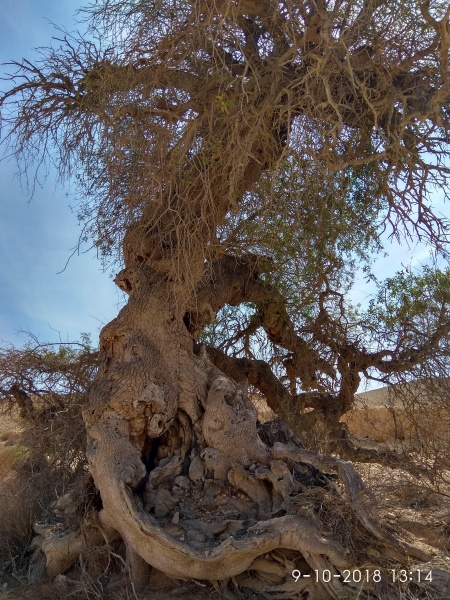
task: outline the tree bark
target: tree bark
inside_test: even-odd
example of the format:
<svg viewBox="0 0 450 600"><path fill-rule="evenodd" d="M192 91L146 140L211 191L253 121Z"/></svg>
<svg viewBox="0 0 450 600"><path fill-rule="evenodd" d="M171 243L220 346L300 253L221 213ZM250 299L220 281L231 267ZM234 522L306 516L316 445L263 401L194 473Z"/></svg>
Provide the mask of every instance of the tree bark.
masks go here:
<svg viewBox="0 0 450 600"><path fill-rule="evenodd" d="M329 582L304 579L295 584L290 572L298 567L306 574L327 569L334 573L354 565L350 551L332 536L324 536L316 520L306 518L296 502L305 486L298 461L310 463L315 471L322 465L340 472L360 522L382 544L384 534L367 507L361 503L362 483L350 464L302 450L292 437L287 445L276 443L266 434L264 443L257 433L256 410L239 385L212 364L206 355L194 353L194 341L183 320L184 312L174 299L168 281L145 264L127 269L126 276L131 281L129 302L101 334L101 364L84 415L88 435L87 454L91 473L101 497L100 528L105 532L104 539L123 538L127 549L127 558L136 591L146 587L152 567L176 578L227 582L259 592L270 590L286 598L302 590L311 598L352 598L356 590L343 585L336 576ZM40 547L47 560L47 578L53 578L69 566L85 542L73 531L64 539L47 537ZM102 537L94 527L91 539L100 544ZM284 562L280 566L280 551Z"/></svg>

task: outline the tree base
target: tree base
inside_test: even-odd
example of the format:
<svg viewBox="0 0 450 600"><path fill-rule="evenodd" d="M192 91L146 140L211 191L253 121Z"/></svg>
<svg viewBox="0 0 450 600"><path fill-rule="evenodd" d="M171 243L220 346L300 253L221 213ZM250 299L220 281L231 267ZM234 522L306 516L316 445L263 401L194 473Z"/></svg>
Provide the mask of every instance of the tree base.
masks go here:
<svg viewBox="0 0 450 600"><path fill-rule="evenodd" d="M363 588L376 599L376 581L369 580L362 583L351 576L344 583L343 573L353 573L360 563L374 565L374 557L404 561L412 557L421 560L428 558L423 551L397 539L382 528L371 512L370 499L359 476L350 463L306 450L286 428L265 426L259 436L255 408L242 389L210 363L207 358L186 354L177 375L181 393L175 406L169 386L143 370L146 380L137 380L135 363L117 370L123 380L114 395L100 393L105 388L100 380L94 391L94 400L85 412L88 434L88 457L90 470L101 499L101 506L86 533L72 532L64 537L43 534L39 552L46 557L45 576L50 579L67 568L85 546L117 538L123 540L126 549L125 558L135 592L146 589L154 569L178 580L207 582L222 589L247 590L258 597L325 599L343 600L357 597ZM140 347L134 342L134 354Z"/></svg>

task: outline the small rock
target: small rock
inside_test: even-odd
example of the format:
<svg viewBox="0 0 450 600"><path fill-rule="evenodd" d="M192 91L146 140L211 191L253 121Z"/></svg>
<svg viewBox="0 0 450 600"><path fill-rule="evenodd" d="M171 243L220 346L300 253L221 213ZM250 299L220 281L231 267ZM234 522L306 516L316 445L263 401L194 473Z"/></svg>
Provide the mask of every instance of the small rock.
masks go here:
<svg viewBox="0 0 450 600"><path fill-rule="evenodd" d="M184 475L178 475L174 480L174 484L179 487L184 489L188 489L190 487L191 483L189 477L188 477Z"/></svg>
<svg viewBox="0 0 450 600"><path fill-rule="evenodd" d="M206 534L199 530L195 529L191 529L187 531L188 538L191 540L198 542L205 542L207 538Z"/></svg>
<svg viewBox="0 0 450 600"><path fill-rule="evenodd" d="M195 456L191 461L189 468L189 477L195 484L204 480L204 466L203 462L199 456Z"/></svg>
<svg viewBox="0 0 450 600"><path fill-rule="evenodd" d="M161 488L157 490L155 498L155 510L154 508L156 518L164 518L176 507L178 503L178 499L174 498L170 492L165 489Z"/></svg>

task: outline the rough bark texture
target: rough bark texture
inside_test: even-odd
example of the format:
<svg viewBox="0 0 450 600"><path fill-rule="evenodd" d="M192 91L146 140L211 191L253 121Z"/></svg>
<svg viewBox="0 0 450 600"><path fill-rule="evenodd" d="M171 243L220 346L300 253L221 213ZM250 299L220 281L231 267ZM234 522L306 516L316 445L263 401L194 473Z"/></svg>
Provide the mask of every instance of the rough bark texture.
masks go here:
<svg viewBox="0 0 450 600"><path fill-rule="evenodd" d="M228 579L246 571L257 557L279 548L292 549L309 556L326 556L325 560L338 567L350 566L346 551L335 542L323 538L311 524L295 515L271 516L279 512L283 501L296 488L291 474L282 461L276 460L257 434L256 410L238 386L214 367L207 358L194 356L192 340L182 321L168 309L167 289L153 279L148 267L141 267L135 274L135 287L128 304L114 321L103 330L101 340L104 363L85 416L89 437L88 455L92 474L103 501L102 522L116 529L129 547L149 564L175 577L214 580ZM145 448L147 452L147 465L142 461Z"/></svg>
<svg viewBox="0 0 450 600"><path fill-rule="evenodd" d="M278 422L258 429L256 410L243 389L213 364L205 353L194 352L194 339L182 319L183 311L176 312L168 283L147 265L128 268L127 277L131 281L129 302L101 334L102 363L84 415L88 434L87 453L91 472L103 504L97 520L83 535L74 531L63 537L46 533L40 538L39 556L46 559L35 564L30 577L35 581L44 568L49 580L65 570L87 545L120 537L125 542L127 558L136 591L147 587L152 567L179 579L195 579L247 588L259 594L273 593L279 598L299 597L348 599L355 597L356 587L342 584L338 577L315 582L314 571L336 573L354 567L354 556L329 532L325 533L319 521L306 515L302 493L310 485L325 485L336 498L342 497L335 477L321 470L337 470L356 518L379 546L388 545L397 558L408 555L421 559L425 556L409 545L402 545L384 532L370 511L363 484L350 463L303 449L299 440ZM292 570L298 569L312 577L294 581Z"/></svg>

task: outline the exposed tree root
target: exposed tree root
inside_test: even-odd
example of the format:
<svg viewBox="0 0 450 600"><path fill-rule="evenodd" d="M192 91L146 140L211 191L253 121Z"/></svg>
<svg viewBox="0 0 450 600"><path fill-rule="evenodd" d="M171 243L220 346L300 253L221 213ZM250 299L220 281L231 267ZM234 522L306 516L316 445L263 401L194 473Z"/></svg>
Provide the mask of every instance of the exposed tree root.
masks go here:
<svg viewBox="0 0 450 600"><path fill-rule="evenodd" d="M68 567L87 545L98 544L115 532L125 541L128 562L136 589L143 589L149 581L150 566L176 578L226 582L231 580L236 586L270 594L274 598L293 598L303 590L307 598L353 598L357 588L342 584L338 575L342 570L355 568L355 557L317 519L304 517L301 509L308 485L325 486L340 498L333 476L325 471L335 470L345 489L349 504L360 523L371 536L378 548L389 548L390 557L427 559L424 552L404 542L400 542L382 528L370 511L370 502L360 477L349 462L307 450L295 443L296 438L285 431L281 437L289 443L273 442L278 436L267 427L262 440L257 433L255 409L240 389L229 379L213 369L207 398L200 412L201 419L195 423L189 420L185 411L179 411L177 417L158 443L155 462L147 473L138 450L129 440L127 425L118 414L108 411L91 429L90 460L92 473L102 499L103 508L99 515L101 527L84 534L73 532L61 537L44 533L39 544L40 552L46 556L46 575L50 580ZM296 569L309 576L293 581L292 572ZM328 581L314 574L325 572L337 575Z"/></svg>
<svg viewBox="0 0 450 600"><path fill-rule="evenodd" d="M90 526L79 530L63 534L54 527L35 528L38 534L34 539L30 548L35 550L28 574L29 583L36 583L42 580L52 580L58 575L66 571L78 557L88 550L108 540L104 531L98 527Z"/></svg>
<svg viewBox="0 0 450 600"><path fill-rule="evenodd" d="M374 463L379 464L393 468L397 467L407 471L414 476L421 476L425 478L429 476L429 470L413 463L413 461L405 459L405 454L401 454L382 445L378 449L360 447L353 442L349 437L348 433L344 431L343 436L338 444L338 450L340 455L351 461L365 463Z"/></svg>
<svg viewBox="0 0 450 600"><path fill-rule="evenodd" d="M334 457L322 455L311 451L281 444L275 444L272 453L273 457L290 459L311 464L319 469L324 467L336 469L344 486L352 507L361 523L367 530L397 553L400 559L409 556L422 561L430 560L430 556L422 550L404 541L400 541L384 530L371 513L367 504L367 492L361 478L350 463Z"/></svg>

